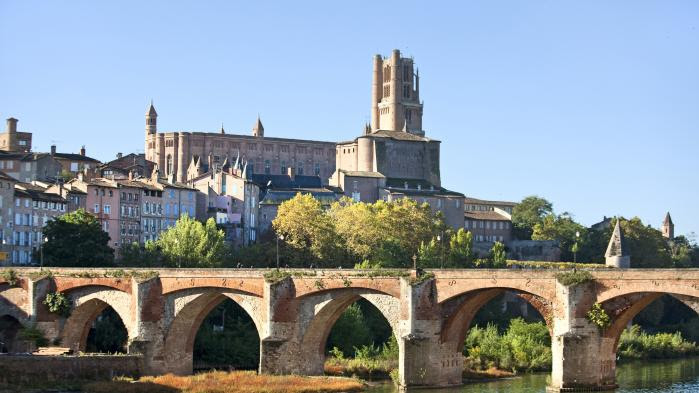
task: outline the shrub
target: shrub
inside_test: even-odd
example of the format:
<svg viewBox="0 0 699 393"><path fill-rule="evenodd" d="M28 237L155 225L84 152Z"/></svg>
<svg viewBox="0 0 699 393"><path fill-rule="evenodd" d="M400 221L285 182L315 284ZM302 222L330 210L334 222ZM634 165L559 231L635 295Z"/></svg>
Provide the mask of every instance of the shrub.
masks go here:
<svg viewBox="0 0 699 393"><path fill-rule="evenodd" d="M611 319L609 316L599 303L595 303L591 308L586 315L588 320L599 327L600 329L604 329L608 327L611 323Z"/></svg>
<svg viewBox="0 0 699 393"><path fill-rule="evenodd" d="M49 311L63 317L67 317L70 315L71 307L71 302L63 293L59 292L52 293L48 293L43 303L48 306Z"/></svg>
<svg viewBox="0 0 699 393"><path fill-rule="evenodd" d="M37 347L40 347L48 345L48 341L45 337L43 332L34 326L26 327L19 330L19 336L22 340L34 342Z"/></svg>
<svg viewBox="0 0 699 393"><path fill-rule="evenodd" d="M556 274L556 279L563 285L567 287L578 285L582 284L589 281L592 281L594 278L590 272L585 270L574 270L573 271L561 273Z"/></svg>
<svg viewBox="0 0 699 393"><path fill-rule="evenodd" d="M630 328L623 331L619 341L618 352L619 356L624 359L652 359L675 358L699 354L699 348L695 343L684 340L680 332L650 334L643 332L638 325L634 325Z"/></svg>
<svg viewBox="0 0 699 393"><path fill-rule="evenodd" d="M505 334L500 334L495 325L489 324L486 328L472 327L465 341L464 349L468 356L468 364L477 369L486 370L494 367L498 369L517 371L537 371L550 369L551 359L550 338L548 330L544 323L528 323L520 318L512 320Z"/></svg>
<svg viewBox="0 0 699 393"><path fill-rule="evenodd" d="M15 286L18 282L18 276L15 270L11 269L7 269L2 272L2 278L6 281L9 286Z"/></svg>

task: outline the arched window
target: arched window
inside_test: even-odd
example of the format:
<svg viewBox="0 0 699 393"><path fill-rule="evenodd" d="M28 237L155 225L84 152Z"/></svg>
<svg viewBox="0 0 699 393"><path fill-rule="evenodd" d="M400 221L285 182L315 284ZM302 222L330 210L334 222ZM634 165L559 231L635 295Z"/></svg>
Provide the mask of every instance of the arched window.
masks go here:
<svg viewBox="0 0 699 393"><path fill-rule="evenodd" d="M173 173L173 166L172 157L169 153L166 158L166 173L169 175Z"/></svg>

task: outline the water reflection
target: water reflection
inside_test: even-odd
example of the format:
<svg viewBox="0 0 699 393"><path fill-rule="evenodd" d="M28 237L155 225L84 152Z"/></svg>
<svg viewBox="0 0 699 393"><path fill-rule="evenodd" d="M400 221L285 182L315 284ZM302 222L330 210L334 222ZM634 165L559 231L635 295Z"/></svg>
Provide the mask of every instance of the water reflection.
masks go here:
<svg viewBox="0 0 699 393"><path fill-rule="evenodd" d="M699 358L692 359L629 363L619 366L617 370L617 381L620 387L615 393L654 393L677 392L699 392ZM411 389L409 393L482 393L489 392L504 393L508 392L527 393L538 393L545 392L548 374L530 374L510 379L468 384L457 388L439 389ZM385 384L368 389L367 393L396 393L397 389L390 384Z"/></svg>

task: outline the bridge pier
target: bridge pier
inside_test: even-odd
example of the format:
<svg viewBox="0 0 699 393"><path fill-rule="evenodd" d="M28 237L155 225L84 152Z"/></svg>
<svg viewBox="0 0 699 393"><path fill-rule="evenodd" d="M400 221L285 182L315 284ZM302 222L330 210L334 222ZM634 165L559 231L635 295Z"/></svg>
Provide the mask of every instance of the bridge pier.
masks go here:
<svg viewBox="0 0 699 393"><path fill-rule="evenodd" d="M551 384L547 387L547 392L565 392L614 390L617 386L615 380L615 371L616 365L613 339L603 337L601 330L587 319L586 314L596 299L594 283L586 283L569 287L556 283L556 303L554 307L552 347L552 365Z"/></svg>

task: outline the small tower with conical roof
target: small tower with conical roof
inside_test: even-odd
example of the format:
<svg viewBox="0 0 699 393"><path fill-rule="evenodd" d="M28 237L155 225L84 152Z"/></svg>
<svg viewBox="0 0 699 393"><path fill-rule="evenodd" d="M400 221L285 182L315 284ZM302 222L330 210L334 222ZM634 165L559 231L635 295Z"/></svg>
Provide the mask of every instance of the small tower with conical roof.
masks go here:
<svg viewBox="0 0 699 393"><path fill-rule="evenodd" d="M253 125L252 133L254 137L264 137L264 128L261 122L259 115L258 114L257 120L254 126Z"/></svg>
<svg viewBox="0 0 699 393"><path fill-rule="evenodd" d="M606 265L610 267L623 268L630 268L630 257L620 225L620 219L617 219L616 223L605 254Z"/></svg>
<svg viewBox="0 0 699 393"><path fill-rule="evenodd" d="M668 239L673 239L674 237L674 223L673 223L669 212L667 212L661 228L662 233L663 237L664 237Z"/></svg>
<svg viewBox="0 0 699 393"><path fill-rule="evenodd" d="M146 136L157 133L157 116L158 116L153 104L153 101L151 100L148 110L145 116L146 124L145 128L146 132Z"/></svg>

